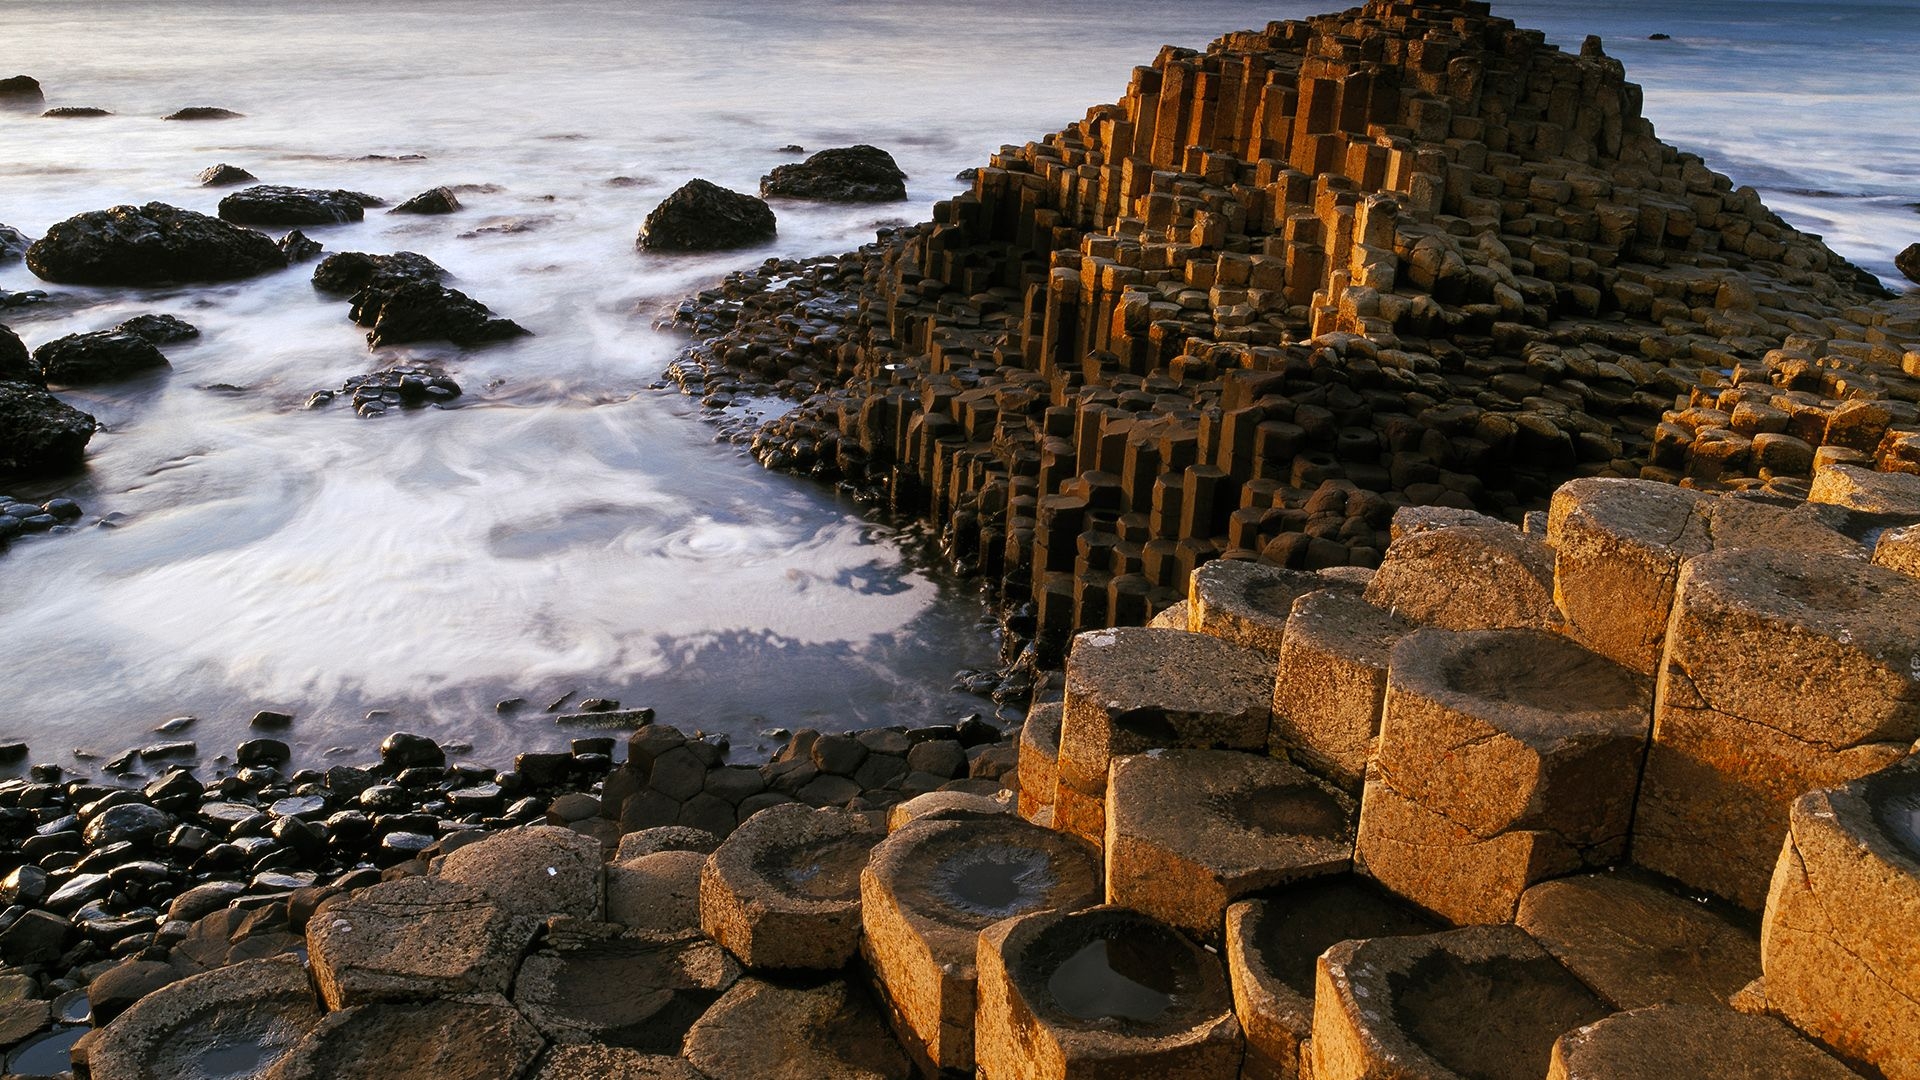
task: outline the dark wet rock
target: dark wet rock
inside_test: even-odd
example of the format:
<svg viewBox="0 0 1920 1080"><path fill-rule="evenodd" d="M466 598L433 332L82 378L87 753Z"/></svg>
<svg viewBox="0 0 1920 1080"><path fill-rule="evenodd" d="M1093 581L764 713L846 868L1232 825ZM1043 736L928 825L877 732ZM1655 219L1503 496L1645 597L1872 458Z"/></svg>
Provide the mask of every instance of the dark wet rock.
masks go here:
<svg viewBox="0 0 1920 1080"><path fill-rule="evenodd" d="M511 320L495 316L487 306L461 292L432 281L411 281L390 289L370 285L357 294L350 315L357 324L370 328L367 337L370 347L442 339L461 345L476 345L528 335L528 331Z"/></svg>
<svg viewBox="0 0 1920 1080"><path fill-rule="evenodd" d="M776 218L771 208L759 198L726 189L703 179L694 179L670 195L647 216L639 233L638 248L651 251L713 251L744 247L772 239L776 232Z"/></svg>
<svg viewBox="0 0 1920 1080"><path fill-rule="evenodd" d="M21 307L44 302L50 297L44 290L26 290L19 292L11 292L0 288L0 310Z"/></svg>
<svg viewBox="0 0 1920 1080"><path fill-rule="evenodd" d="M51 476L79 467L84 460L84 448L98 426L92 416L64 404L41 387L24 382L0 381L0 475Z"/></svg>
<svg viewBox="0 0 1920 1080"><path fill-rule="evenodd" d="M392 209L388 213L398 214L439 215L452 213L461 209L461 205L454 192L448 188L443 186L430 189L408 199Z"/></svg>
<svg viewBox="0 0 1920 1080"><path fill-rule="evenodd" d="M392 254L376 255L359 252L337 252L324 258L315 269L312 280L316 288L329 293L348 294L370 287L390 289L412 281L441 281L447 276L446 271L421 254L401 250Z"/></svg>
<svg viewBox="0 0 1920 1080"><path fill-rule="evenodd" d="M444 765L446 761L445 751L431 738L407 732L393 732L381 743L380 752L383 764L396 770L425 765Z"/></svg>
<svg viewBox="0 0 1920 1080"><path fill-rule="evenodd" d="M1911 282L1920 283L1920 242L1909 245L1895 257L1895 265Z"/></svg>
<svg viewBox="0 0 1920 1080"><path fill-rule="evenodd" d="M0 326L0 380L38 383L42 379L39 370L32 362L29 352L21 339L5 326Z"/></svg>
<svg viewBox="0 0 1920 1080"><path fill-rule="evenodd" d="M122 842L138 845L148 844L173 824L171 817L161 810L143 803L132 802L110 807L93 818L86 827L83 837L88 847L95 848Z"/></svg>
<svg viewBox="0 0 1920 1080"><path fill-rule="evenodd" d="M393 407L418 410L423 405L444 405L462 395L459 383L425 367L382 367L382 369L348 379L338 390L316 390L307 401L308 409L317 409L344 395L353 405L353 411L364 417L378 417Z"/></svg>
<svg viewBox="0 0 1920 1080"><path fill-rule="evenodd" d="M181 281L219 281L241 278L285 267L285 257L267 236L217 219L157 202L138 207L124 206L83 213L53 226L25 255L29 269L45 280L74 284L139 285Z"/></svg>
<svg viewBox="0 0 1920 1080"><path fill-rule="evenodd" d="M1671 40L1671 35L1664 33L1653 33L1648 36L1648 40L1653 41L1664 41Z"/></svg>
<svg viewBox="0 0 1920 1080"><path fill-rule="evenodd" d="M145 314L125 321L113 328L115 332L132 334L156 345L175 343L200 336L198 328L174 316L161 314Z"/></svg>
<svg viewBox="0 0 1920 1080"><path fill-rule="evenodd" d="M15 904L34 905L44 900L51 890L50 880L45 872L31 865L23 865L16 868L0 881L0 907L10 906Z"/></svg>
<svg viewBox="0 0 1920 1080"><path fill-rule="evenodd" d="M24 75L18 75L0 79L0 107L25 108L36 107L45 101L43 89L37 79Z"/></svg>
<svg viewBox="0 0 1920 1080"><path fill-rule="evenodd" d="M169 121L202 121L235 119L242 118L244 114L223 108L215 107L198 106L182 108L162 118Z"/></svg>
<svg viewBox="0 0 1920 1080"><path fill-rule="evenodd" d="M113 330L71 335L48 342L35 351L33 358L50 384L76 386L118 381L151 369L169 366L166 358L151 341L135 334Z"/></svg>
<svg viewBox="0 0 1920 1080"><path fill-rule="evenodd" d="M0 223L0 262L8 262L22 258L31 243L31 238L17 229Z"/></svg>
<svg viewBox="0 0 1920 1080"><path fill-rule="evenodd" d="M889 153L871 145L860 144L850 147L824 150L811 156L802 163L777 166L761 182L761 195L768 197L782 197L839 202L875 202L904 200L907 196L905 186L906 176Z"/></svg>
<svg viewBox="0 0 1920 1080"><path fill-rule="evenodd" d="M199 181L202 186L211 187L231 186L236 184L256 182L258 178L246 169L224 163L220 163L206 169L199 174Z"/></svg>
<svg viewBox="0 0 1920 1080"><path fill-rule="evenodd" d="M95 107L55 107L42 113L43 118L69 119L78 118L93 118L104 117L114 115L110 111Z"/></svg>
<svg viewBox="0 0 1920 1080"><path fill-rule="evenodd" d="M303 262L318 257L324 249L322 244L309 238L302 232L296 229L289 232L278 241L277 245L289 263Z"/></svg>
<svg viewBox="0 0 1920 1080"><path fill-rule="evenodd" d="M262 738L242 742L237 749L236 756L237 761L244 766L283 766L291 759L291 750L288 744L279 740Z"/></svg>
<svg viewBox="0 0 1920 1080"><path fill-rule="evenodd" d="M219 202L219 217L227 221L273 225L315 225L363 221L366 206L378 204L378 200L367 194L338 189L329 190L296 188L282 185L258 185L228 195Z"/></svg>
<svg viewBox="0 0 1920 1080"><path fill-rule="evenodd" d="M257 729L283 729L289 727L293 723L294 717L288 713L272 710L260 710L250 719L250 727Z"/></svg>

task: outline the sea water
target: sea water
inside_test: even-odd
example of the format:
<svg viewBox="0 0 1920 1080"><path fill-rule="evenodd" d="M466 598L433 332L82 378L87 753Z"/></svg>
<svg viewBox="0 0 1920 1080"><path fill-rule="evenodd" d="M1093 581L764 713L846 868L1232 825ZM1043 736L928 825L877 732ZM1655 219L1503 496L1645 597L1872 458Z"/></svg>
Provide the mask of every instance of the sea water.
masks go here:
<svg viewBox="0 0 1920 1080"><path fill-rule="evenodd" d="M35 235L76 212L153 199L211 213L222 192L195 186L200 169L227 161L269 182L368 191L395 202L435 185L462 185L460 213L307 229L330 250L420 251L452 271L456 285L535 334L473 351L428 345L368 351L341 298L315 294L305 268L212 288L105 289L51 286L52 302L0 314L31 345L147 312L173 313L201 327L201 338L167 347L171 371L61 396L101 419L84 475L7 492L78 499L87 512L77 532L19 543L0 557L0 737L27 739L38 761L140 745L160 719L193 713L203 756L229 749L256 708L295 712L291 739L307 761L333 745L364 750L396 726L472 743L483 760L565 741L542 707L570 692L657 707L663 721L763 744L763 730L949 721L985 703L946 691L954 669L993 661L985 605L912 536L811 482L765 472L714 438L691 401L654 385L683 341L650 325L681 296L764 258L843 252L887 225L919 220L999 145L1041 137L1116 96L1163 42L1199 48L1220 32L1313 13L1318 5L1210 0L1023 3L501 0L270 2L266 0L9 0L0 10L7 67L43 81L49 105L109 108L111 118L66 121L0 111L0 221ZM1531 3L1495 7L1567 47L1596 32L1642 84L1659 133L1762 191L1776 209L1892 283L1892 254L1920 233L1918 8L1902 3ZM888 148L910 175L908 202L855 207L779 202L779 239L752 251L695 257L639 254L632 241L647 210L695 175L744 191L795 152L860 142ZM439 364L465 388L456 408L357 419L344 405L306 411L308 394L384 365ZM208 124L158 120L194 104L237 109L245 118ZM42 286L17 263L0 267L0 289ZM497 714L493 702L517 695L529 708Z"/></svg>

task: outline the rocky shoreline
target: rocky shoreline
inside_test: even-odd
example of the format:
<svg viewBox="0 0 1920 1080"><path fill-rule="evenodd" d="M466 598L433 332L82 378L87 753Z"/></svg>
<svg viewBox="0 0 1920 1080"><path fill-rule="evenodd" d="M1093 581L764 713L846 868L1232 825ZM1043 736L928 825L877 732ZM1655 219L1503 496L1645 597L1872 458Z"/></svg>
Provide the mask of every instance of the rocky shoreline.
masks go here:
<svg viewBox="0 0 1920 1080"><path fill-rule="evenodd" d="M1004 149L930 220L842 256L764 263L685 303L668 319L696 337L668 374L767 465L815 475L936 525L952 559L986 578L1006 605L1010 667L980 685L1030 707L1025 723L796 733L767 764L728 763L726 746L633 713L633 734L520 757L508 772L453 763L432 740L396 732L376 765L293 771L284 742L251 740L229 776L170 769L140 790L35 770L0 787L0 845L18 854L0 889L0 1037L12 1075L72 1062L92 1077L833 1078L1126 1076L1292 1078L1916 1077L1920 806L1920 311L1768 212L1754 194L1656 139L1635 87L1595 39L1571 56L1471 0L1374 3L1159 55L1120 100L1044 141ZM399 256L333 256L365 309L440 284ZM775 228L749 197L694 183L668 209L709 206L749 240ZM415 370L346 390L367 407L433 387ZM735 408L765 395L800 403L766 424ZM655 248L695 247L667 215L645 233ZM873 160L858 197L890 197L897 178ZM364 210L338 191L316 214Z"/></svg>

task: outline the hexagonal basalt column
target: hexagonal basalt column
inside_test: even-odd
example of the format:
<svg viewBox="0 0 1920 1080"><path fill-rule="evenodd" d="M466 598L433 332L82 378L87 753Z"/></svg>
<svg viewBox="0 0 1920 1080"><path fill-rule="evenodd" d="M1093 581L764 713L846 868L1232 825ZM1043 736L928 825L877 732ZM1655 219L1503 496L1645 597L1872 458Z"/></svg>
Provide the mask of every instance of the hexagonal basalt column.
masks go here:
<svg viewBox="0 0 1920 1080"><path fill-rule="evenodd" d="M93 1076L139 1080L218 1075L254 1075L266 1071L323 1018L306 972L291 958L249 960L180 980L145 996L100 1031L88 1056Z"/></svg>
<svg viewBox="0 0 1920 1080"><path fill-rule="evenodd" d="M307 923L306 938L315 981L328 1008L337 1010L371 1002L505 991L538 924L529 918L509 915L476 888L443 879L416 877L381 883L330 900L319 907Z"/></svg>
<svg viewBox="0 0 1920 1080"><path fill-rule="evenodd" d="M860 933L860 874L883 831L859 817L839 810L813 810L794 803L767 808L747 820L707 859L700 879L701 928L750 968L832 970L844 966L854 955Z"/></svg>
<svg viewBox="0 0 1920 1080"><path fill-rule="evenodd" d="M1511 926L1485 926L1420 936L1349 941L1332 946L1318 960L1312 1050L1314 1080L1369 1080L1382 1077L1435 1080L1477 1077L1517 1080L1544 1075L1556 1040L1565 1032L1605 1017L1612 1011L1521 930Z"/></svg>
<svg viewBox="0 0 1920 1080"><path fill-rule="evenodd" d="M928 1070L973 1069L977 947L980 931L997 921L1043 909L1073 910L1099 903L1102 894L1098 854L1081 840L1006 815L966 820L924 820L904 826L876 847L861 879L865 935L862 949L884 988L903 1042Z"/></svg>
<svg viewBox="0 0 1920 1080"><path fill-rule="evenodd" d="M1161 922L1123 908L1097 907L1078 912L1044 912L993 924L978 939L979 994L975 1046L978 1075L985 1080L1134 1080L1147 1075L1162 1080L1206 1080L1237 1075L1244 1047L1219 959Z"/></svg>
<svg viewBox="0 0 1920 1080"><path fill-rule="evenodd" d="M1227 905L1240 897L1292 881L1342 872L1352 864L1354 801L1294 766L1260 755L1213 750L1163 750L1118 759L1111 770L1107 795L1106 901L1145 912L1205 940L1219 940Z"/></svg>
<svg viewBox="0 0 1920 1080"><path fill-rule="evenodd" d="M1756 910L1765 896L1792 801L1808 790L1845 783L1906 757L1920 729L1920 580L1855 559L1790 552L1735 549L1696 557L1682 571L1667 645L1653 732L1634 825L1633 861Z"/></svg>
<svg viewBox="0 0 1920 1080"><path fill-rule="evenodd" d="M1624 851L1648 725L1650 682L1559 635L1527 630L1452 632L1428 629L1409 636L1394 647L1382 731L1361 814L1358 854L1368 873L1402 895L1457 922L1501 922L1510 917L1527 884L1581 865L1605 865Z"/></svg>
<svg viewBox="0 0 1920 1080"><path fill-rule="evenodd" d="M698 933L675 935L631 932L580 948L539 950L524 960L513 989L513 1004L547 1037L557 1043L598 1043L662 1054L679 1054L686 1031L740 976L740 966L719 946Z"/></svg>
<svg viewBox="0 0 1920 1080"><path fill-rule="evenodd" d="M1416 622L1457 630L1520 628L1555 630L1563 620L1553 602L1553 553L1543 541L1506 525L1461 525L1408 533L1394 540L1364 595L1369 602Z"/></svg>
<svg viewBox="0 0 1920 1080"><path fill-rule="evenodd" d="M1063 705L1057 702L1033 705L1021 730L1017 764L1019 784L1017 809L1022 817L1039 824L1051 824L1053 795L1056 788Z"/></svg>
<svg viewBox="0 0 1920 1080"><path fill-rule="evenodd" d="M1788 836L1772 881L1762 933L1762 961L1767 1002L1794 1025L1847 1056L1873 1063L1892 1080L1920 1078L1920 947L1912 930L1920 919L1920 758L1910 757L1893 767L1839 788L1808 793L1792 805Z"/></svg>
<svg viewBox="0 0 1920 1080"><path fill-rule="evenodd" d="M1211 748L1263 751L1267 743L1274 661L1266 654L1205 635L1173 630L1122 628L1078 634L1066 665L1066 682L1054 824L1099 844L1104 837L1104 800L1109 765L1113 758L1162 747Z"/></svg>
<svg viewBox="0 0 1920 1080"><path fill-rule="evenodd" d="M1761 973L1757 935L1716 906L1678 895L1643 874L1627 869L1555 879L1531 887L1523 897L1514 921L1616 1009L1634 1009L1665 1002L1721 1006Z"/></svg>
<svg viewBox="0 0 1920 1080"><path fill-rule="evenodd" d="M1672 1080L1696 1077L1752 1078L1756 1080L1857 1080L1857 1074L1771 1018L1739 1014L1722 1006L1660 1004L1614 1015L1562 1035L1554 1046L1546 1080Z"/></svg>
<svg viewBox="0 0 1920 1080"><path fill-rule="evenodd" d="M1295 601L1281 650L1272 701L1272 746L1347 790L1359 791L1380 725L1392 646L1415 628L1413 624L1371 604L1355 593L1334 590L1309 593Z"/></svg>
<svg viewBox="0 0 1920 1080"><path fill-rule="evenodd" d="M1247 1039L1247 1056L1241 1072L1242 1080L1292 1080L1309 1075L1316 958L1331 946L1346 940L1431 933L1442 928L1435 920L1364 879L1349 874L1292 885L1268 898L1240 901L1227 909L1225 950L1237 1015Z"/></svg>
<svg viewBox="0 0 1920 1080"><path fill-rule="evenodd" d="M1189 583L1188 629L1277 656L1293 602L1305 593L1328 589L1330 582L1316 574L1247 561L1222 559L1206 563L1193 571Z"/></svg>
<svg viewBox="0 0 1920 1080"><path fill-rule="evenodd" d="M1686 559L1709 550L1711 543L1706 516L1698 512L1707 495L1658 482L1629 479L1592 478L1569 481L1553 494L1546 538L1555 551L1554 601L1566 619L1569 634L1595 652L1642 674L1653 675L1657 669L1680 568Z"/></svg>

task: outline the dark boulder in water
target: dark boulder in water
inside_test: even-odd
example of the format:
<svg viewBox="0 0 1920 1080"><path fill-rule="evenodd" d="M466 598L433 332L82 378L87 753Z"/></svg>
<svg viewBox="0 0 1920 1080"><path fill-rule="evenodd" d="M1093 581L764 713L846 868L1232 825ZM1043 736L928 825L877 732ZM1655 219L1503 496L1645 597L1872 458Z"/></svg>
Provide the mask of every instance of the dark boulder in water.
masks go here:
<svg viewBox="0 0 1920 1080"><path fill-rule="evenodd" d="M41 380L39 372L32 362L29 351L21 339L5 326L0 326L0 381L37 383Z"/></svg>
<svg viewBox="0 0 1920 1080"><path fill-rule="evenodd" d="M355 323L369 328L367 339L371 347L419 341L443 339L461 345L475 345L527 335L528 331L513 321L495 316L485 305L460 292L430 280L410 280L391 287L371 283L355 295L350 315Z"/></svg>
<svg viewBox="0 0 1920 1080"><path fill-rule="evenodd" d="M132 334L156 345L174 343L198 337L200 332L196 327L174 316L161 314L144 314L125 321L113 328L115 332Z"/></svg>
<svg viewBox="0 0 1920 1080"><path fill-rule="evenodd" d="M62 283L104 285L143 285L155 283L234 280L285 267L286 259L272 240L260 233L212 217L155 202L141 207L121 206L81 214L55 225L26 251L27 266L41 278Z"/></svg>
<svg viewBox="0 0 1920 1080"><path fill-rule="evenodd" d="M15 228L0 223L0 262L10 262L21 258L31 244L31 239Z"/></svg>
<svg viewBox="0 0 1920 1080"><path fill-rule="evenodd" d="M436 215L454 213L460 209L461 205L453 191L443 186L430 189L406 200L388 213L403 214Z"/></svg>
<svg viewBox="0 0 1920 1080"><path fill-rule="evenodd" d="M33 477L59 474L77 467L83 462L85 446L97 427L93 417L61 402L41 387L26 382L0 381L0 474Z"/></svg>
<svg viewBox="0 0 1920 1080"><path fill-rule="evenodd" d="M769 240L776 235L776 218L771 208L759 198L726 189L703 179L694 179L670 195L646 217L638 238L638 248L653 251L715 251L743 247Z"/></svg>
<svg viewBox="0 0 1920 1080"><path fill-rule="evenodd" d="M1920 284L1920 242L1909 245L1895 257L1896 268L1911 281Z"/></svg>
<svg viewBox="0 0 1920 1080"><path fill-rule="evenodd" d="M199 181L202 186L212 187L229 186L257 181L257 177L247 170L225 163L221 163L210 167L199 174Z"/></svg>
<svg viewBox="0 0 1920 1080"><path fill-rule="evenodd" d="M47 383L74 386L117 381L153 368L169 366L166 358L152 342L139 334L117 330L70 335L45 343L33 353Z"/></svg>
<svg viewBox="0 0 1920 1080"><path fill-rule="evenodd" d="M316 268L312 280L315 287L329 293L344 294L356 292L369 286L391 288L410 281L440 281L447 276L445 270L419 253L404 251L386 255L377 255L358 252L340 252L327 256Z"/></svg>
<svg viewBox="0 0 1920 1080"><path fill-rule="evenodd" d="M113 115L110 111L95 107L55 107L42 113L43 118L65 119L70 118L89 118L104 117Z"/></svg>
<svg viewBox="0 0 1920 1080"><path fill-rule="evenodd" d="M163 118L169 121L199 121L222 120L243 118L244 114L223 108L202 106L183 108Z"/></svg>
<svg viewBox="0 0 1920 1080"><path fill-rule="evenodd" d="M45 101L44 92L39 82L30 76L19 75L0 79L0 107L27 108L37 107Z"/></svg>
<svg viewBox="0 0 1920 1080"><path fill-rule="evenodd" d="M219 202L219 216L228 221L253 224L294 225L336 224L363 220L365 207L381 204L377 198L363 193L341 190L304 189L278 185L257 185L226 196Z"/></svg>
<svg viewBox="0 0 1920 1080"><path fill-rule="evenodd" d="M322 244L307 237L298 229L289 232L278 241L278 246L289 263L302 262L318 257L324 249Z"/></svg>
<svg viewBox="0 0 1920 1080"><path fill-rule="evenodd" d="M780 165L761 180L761 195L840 202L870 202L906 200L905 175L889 153L871 145L861 144L850 147L824 150L809 157L803 163Z"/></svg>

